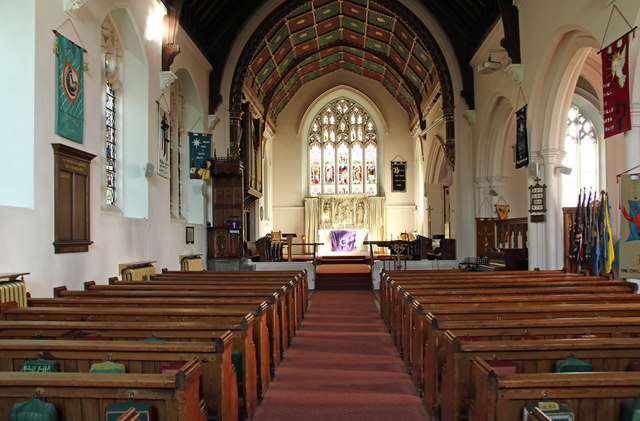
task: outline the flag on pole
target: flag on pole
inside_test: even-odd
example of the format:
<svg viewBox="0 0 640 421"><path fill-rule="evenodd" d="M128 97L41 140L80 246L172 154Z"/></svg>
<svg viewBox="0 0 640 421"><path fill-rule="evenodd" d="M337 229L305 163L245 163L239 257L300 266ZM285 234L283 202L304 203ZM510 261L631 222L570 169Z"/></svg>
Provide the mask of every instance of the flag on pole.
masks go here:
<svg viewBox="0 0 640 421"><path fill-rule="evenodd" d="M604 260L604 267L605 273L610 273L612 268L612 264L614 260L615 256L614 246L613 244L611 226L609 209L608 194L606 191L604 194L603 204L605 216L604 217L604 246L603 250Z"/></svg>

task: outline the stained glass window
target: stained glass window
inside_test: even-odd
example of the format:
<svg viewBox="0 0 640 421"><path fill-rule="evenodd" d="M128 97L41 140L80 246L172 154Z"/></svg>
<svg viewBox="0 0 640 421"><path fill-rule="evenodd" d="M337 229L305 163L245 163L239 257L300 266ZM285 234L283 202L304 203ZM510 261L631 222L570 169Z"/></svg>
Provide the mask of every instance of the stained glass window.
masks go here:
<svg viewBox="0 0 640 421"><path fill-rule="evenodd" d="M573 105L568 112L567 128L564 147L566 155L561 164L572 169L571 173L562 177L563 201L563 206L568 207L576 206L578 199L579 191L584 188L599 192L599 178L598 169L599 165L598 140L593 123Z"/></svg>
<svg viewBox="0 0 640 421"><path fill-rule="evenodd" d="M366 193L372 195L377 195L377 135L375 125L370 117L361 106L346 98L340 98L328 104L315 116L308 135L309 175L308 179L310 196L316 196L322 193L330 194Z"/></svg>
<svg viewBox="0 0 640 421"><path fill-rule="evenodd" d="M115 127L116 111L115 105L116 101L115 93L110 82L106 82L105 87L105 114L106 136L105 142L106 148L106 163L105 167L106 179L106 205L115 205L116 175L116 131Z"/></svg>

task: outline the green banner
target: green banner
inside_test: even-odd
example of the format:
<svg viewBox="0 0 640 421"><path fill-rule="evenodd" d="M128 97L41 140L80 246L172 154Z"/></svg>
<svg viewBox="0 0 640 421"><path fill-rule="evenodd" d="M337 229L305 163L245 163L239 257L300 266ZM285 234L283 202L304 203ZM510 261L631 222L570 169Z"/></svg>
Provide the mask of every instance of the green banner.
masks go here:
<svg viewBox="0 0 640 421"><path fill-rule="evenodd" d="M56 47L56 98L55 133L61 136L79 143L83 143L83 49L72 42L57 32Z"/></svg>
<svg viewBox="0 0 640 421"><path fill-rule="evenodd" d="M190 166L190 179L199 179L203 178L198 171L203 165L205 160L211 158L211 134L189 132Z"/></svg>

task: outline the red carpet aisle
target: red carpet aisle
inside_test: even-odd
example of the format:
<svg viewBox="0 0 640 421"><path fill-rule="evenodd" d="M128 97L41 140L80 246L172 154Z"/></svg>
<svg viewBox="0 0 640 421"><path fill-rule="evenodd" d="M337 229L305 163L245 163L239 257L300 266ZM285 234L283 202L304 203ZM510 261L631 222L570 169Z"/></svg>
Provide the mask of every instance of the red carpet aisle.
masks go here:
<svg viewBox="0 0 640 421"><path fill-rule="evenodd" d="M318 421L348 420L373 421L427 420L426 412L381 320L374 302L375 296L373 291L356 290L352 291L315 291L311 297L311 306L301 327L288 350L275 378L254 416L255 421L287 420Z"/></svg>

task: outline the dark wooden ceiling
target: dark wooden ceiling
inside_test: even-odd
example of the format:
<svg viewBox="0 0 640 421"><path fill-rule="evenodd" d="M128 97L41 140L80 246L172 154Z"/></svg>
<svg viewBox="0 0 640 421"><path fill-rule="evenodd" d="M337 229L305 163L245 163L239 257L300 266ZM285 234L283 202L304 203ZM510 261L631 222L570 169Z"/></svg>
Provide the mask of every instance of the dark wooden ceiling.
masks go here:
<svg viewBox="0 0 640 421"><path fill-rule="evenodd" d="M254 11L267 0L183 0L180 16L180 22L183 27L192 37L213 66L211 94L219 97L219 87L222 69L235 37ZM468 64L479 44L500 15L502 3L512 3L508 0L421 0L439 22L449 38L459 62L463 76L464 89L462 93L469 106L473 109L473 73ZM312 2L317 8L337 0L316 0ZM216 108L219 102L219 98L210 98L210 108Z"/></svg>

